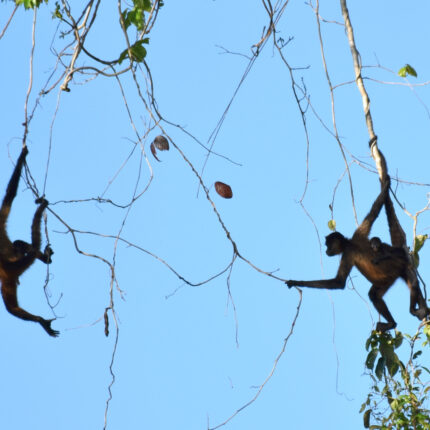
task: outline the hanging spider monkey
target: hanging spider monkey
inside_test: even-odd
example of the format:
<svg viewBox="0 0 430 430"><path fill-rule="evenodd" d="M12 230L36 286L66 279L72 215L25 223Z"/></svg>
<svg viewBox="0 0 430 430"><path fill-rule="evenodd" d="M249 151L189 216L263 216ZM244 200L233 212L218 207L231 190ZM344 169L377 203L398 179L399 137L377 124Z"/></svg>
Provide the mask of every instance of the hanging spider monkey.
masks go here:
<svg viewBox="0 0 430 430"><path fill-rule="evenodd" d="M285 281L289 288L294 286L315 288L334 289L344 289L347 278L354 265L372 284L369 293L369 297L379 314L385 318L387 322L378 322L375 329L382 332L396 327L396 323L383 299L384 295L393 284L397 278L402 278L408 285L410 292L410 313L421 320L425 318L429 313L425 300L421 292L415 270L405 251L403 251L403 257L398 249L406 246L406 237L397 218L389 193L390 179L387 174L381 186L381 192L373 204L368 214L354 233L351 239L345 238L340 232L334 232L326 237L327 255L332 256L341 254L342 256L336 278L326 280L304 281L291 280ZM381 242L379 238L371 244L368 238L372 226L384 204L388 221L392 247Z"/></svg>
<svg viewBox="0 0 430 430"><path fill-rule="evenodd" d="M15 167L6 190L6 193L0 209L0 270L1 292L6 309L13 315L24 320L38 322L50 336L57 337L59 332L51 328L51 323L54 319L47 320L39 316L31 314L20 307L18 303L17 294L17 288L19 284L19 277L32 265L36 258L47 264L51 263L52 250L47 244L43 253L40 251L41 243L41 219L43 212L48 205L48 201L44 198L40 198L35 201L39 205L34 215L31 230L31 244L18 239L12 243L7 234L6 227L8 218L13 200L16 196L21 173L28 150L24 145Z"/></svg>

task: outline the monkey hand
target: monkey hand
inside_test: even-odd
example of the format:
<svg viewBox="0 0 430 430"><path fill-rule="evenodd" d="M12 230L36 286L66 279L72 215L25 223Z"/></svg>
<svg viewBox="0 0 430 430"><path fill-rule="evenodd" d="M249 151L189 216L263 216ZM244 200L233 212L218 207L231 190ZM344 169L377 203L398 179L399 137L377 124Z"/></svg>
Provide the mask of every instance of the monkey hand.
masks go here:
<svg viewBox="0 0 430 430"><path fill-rule="evenodd" d="M426 319L429 314L429 309L424 305L425 306L421 306L417 309L414 309L413 313L412 311L410 312L420 320Z"/></svg>
<svg viewBox="0 0 430 430"><path fill-rule="evenodd" d="M292 280L288 280L284 283L287 284L288 288L293 288L291 287L296 286L296 281Z"/></svg>
<svg viewBox="0 0 430 430"><path fill-rule="evenodd" d="M50 246L51 245L46 245L45 249L44 250L44 255L46 263L52 263L52 261L51 257L54 253L54 252Z"/></svg>
<svg viewBox="0 0 430 430"><path fill-rule="evenodd" d="M41 198L37 198L35 201L36 204L39 204L44 207L47 207L49 203L44 197L40 197Z"/></svg>
<svg viewBox="0 0 430 430"><path fill-rule="evenodd" d="M25 144L22 148L21 154L24 158L28 153L29 151L27 145Z"/></svg>
<svg viewBox="0 0 430 430"><path fill-rule="evenodd" d="M40 323L41 325L48 334L53 337L58 337L60 333L58 331L51 328L51 322L55 320L55 318L49 320L41 319Z"/></svg>

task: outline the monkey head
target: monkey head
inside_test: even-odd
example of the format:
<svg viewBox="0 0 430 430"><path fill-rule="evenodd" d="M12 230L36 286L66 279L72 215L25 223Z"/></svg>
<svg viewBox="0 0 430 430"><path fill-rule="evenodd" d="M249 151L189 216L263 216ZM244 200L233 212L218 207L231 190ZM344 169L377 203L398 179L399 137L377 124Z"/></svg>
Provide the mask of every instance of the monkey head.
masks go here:
<svg viewBox="0 0 430 430"><path fill-rule="evenodd" d="M370 240L370 245L374 251L380 251L382 243L379 237L372 237Z"/></svg>
<svg viewBox="0 0 430 430"><path fill-rule="evenodd" d="M336 232L329 234L325 239L325 244L327 248L326 253L328 256L332 256L340 254L344 252L345 248L345 246L348 241L342 234L338 232Z"/></svg>
<svg viewBox="0 0 430 430"><path fill-rule="evenodd" d="M13 242L13 248L15 256L16 257L21 258L25 256L30 252L32 248L31 245L21 240L17 240Z"/></svg>

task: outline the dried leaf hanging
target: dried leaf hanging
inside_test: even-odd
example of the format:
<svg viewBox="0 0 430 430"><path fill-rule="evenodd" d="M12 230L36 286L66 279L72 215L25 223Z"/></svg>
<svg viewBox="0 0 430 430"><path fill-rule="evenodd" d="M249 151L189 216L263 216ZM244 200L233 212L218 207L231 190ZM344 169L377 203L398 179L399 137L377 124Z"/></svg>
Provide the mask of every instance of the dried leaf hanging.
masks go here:
<svg viewBox="0 0 430 430"><path fill-rule="evenodd" d="M233 196L232 190L230 186L229 185L219 181L215 182L215 189L218 194L222 197L228 199L232 198Z"/></svg>
<svg viewBox="0 0 430 430"><path fill-rule="evenodd" d="M161 150L159 151L169 150L169 143L167 139L163 136L161 135L157 135L159 136L156 136L153 142L157 149Z"/></svg>
<svg viewBox="0 0 430 430"><path fill-rule="evenodd" d="M157 153L156 148L160 150L161 151L169 150L169 143L167 139L163 136L162 135L158 135L151 144L150 146L151 152L155 159L160 162L161 160L157 157Z"/></svg>
<svg viewBox="0 0 430 430"><path fill-rule="evenodd" d="M157 154L156 149L153 141L150 146L151 152L155 159L160 162L162 160L159 160L156 154Z"/></svg>

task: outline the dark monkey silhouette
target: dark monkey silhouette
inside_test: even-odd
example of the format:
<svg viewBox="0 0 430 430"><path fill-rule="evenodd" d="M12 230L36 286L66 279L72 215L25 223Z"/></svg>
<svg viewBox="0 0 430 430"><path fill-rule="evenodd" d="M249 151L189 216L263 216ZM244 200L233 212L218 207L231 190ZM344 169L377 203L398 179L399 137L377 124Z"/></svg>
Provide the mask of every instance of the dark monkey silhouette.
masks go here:
<svg viewBox="0 0 430 430"><path fill-rule="evenodd" d="M18 186L22 170L28 150L24 145L15 167L6 190L6 193L0 209L0 270L1 292L6 309L13 315L23 320L32 321L39 323L49 335L55 337L59 335L59 332L51 328L51 323L54 319L47 320L39 316L31 314L20 307L18 303L17 294L17 288L19 284L19 277L32 265L36 258L47 264L51 262L52 249L47 245L43 253L40 251L41 243L41 220L43 212L48 205L48 201L43 198L36 200L39 205L34 215L31 228L31 243L18 240L11 242L6 232L7 221L11 208L12 203L17 193Z"/></svg>
<svg viewBox="0 0 430 430"><path fill-rule="evenodd" d="M370 240L371 247L374 252L374 256L371 263L378 264L382 261L387 259L402 260L407 264L409 257L404 248L402 247L394 247L382 242L379 237L372 237Z"/></svg>
<svg viewBox="0 0 430 430"><path fill-rule="evenodd" d="M351 239L345 238L340 232L334 232L326 237L327 255L332 256L342 254L342 256L336 278L326 280L304 281L290 280L286 282L289 288L294 286L329 289L344 289L347 278L354 265L372 284L368 296L379 313L385 318L387 322L377 322L376 330L385 331L396 327L396 323L391 314L383 298L388 289L392 286L396 279L401 278L407 283L410 291L410 313L421 320L425 318L430 313L420 289L416 272L406 252L402 249L403 254L400 249L406 246L406 238L398 220L389 193L390 179L388 175L382 184L381 192L373 204L368 214L356 230ZM372 226L384 204L388 221L392 246L382 243L379 238L373 238L371 242L368 238Z"/></svg>

